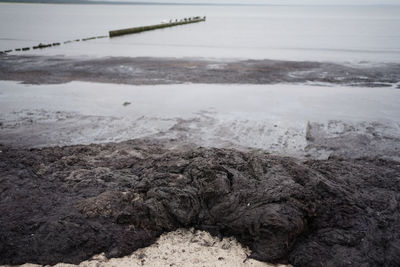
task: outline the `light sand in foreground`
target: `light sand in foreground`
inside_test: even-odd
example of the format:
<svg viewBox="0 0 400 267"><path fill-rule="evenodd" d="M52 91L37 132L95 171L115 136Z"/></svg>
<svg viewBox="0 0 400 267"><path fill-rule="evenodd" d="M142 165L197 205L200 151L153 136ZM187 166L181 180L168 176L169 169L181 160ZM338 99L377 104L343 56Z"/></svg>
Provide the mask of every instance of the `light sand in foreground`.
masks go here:
<svg viewBox="0 0 400 267"><path fill-rule="evenodd" d="M128 256L121 258L116 258L108 259L102 254L94 256L91 260L85 261L78 265L83 267L118 266L249 266L270 267L274 266L279 267L290 266L292 265L274 265L247 258L251 251L247 248L242 247L235 238L224 238L221 240L217 237L212 237L208 232L182 229L176 231L164 234L152 245L148 247L140 249ZM55 265L57 267L67 267L78 266L70 264L60 263ZM41 265L31 264L24 264L23 267L36 267Z"/></svg>

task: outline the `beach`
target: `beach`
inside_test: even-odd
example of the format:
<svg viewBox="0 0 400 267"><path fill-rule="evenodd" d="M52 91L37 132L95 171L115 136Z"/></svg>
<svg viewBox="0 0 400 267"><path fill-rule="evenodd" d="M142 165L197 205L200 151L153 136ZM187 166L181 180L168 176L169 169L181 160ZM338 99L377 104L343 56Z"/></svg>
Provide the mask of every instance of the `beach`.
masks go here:
<svg viewBox="0 0 400 267"><path fill-rule="evenodd" d="M90 3L70 4L28 4L0 3L0 51L9 51L0 54L0 220L0 262L1 266L272 266L399 266L400 119L400 40L396 30L400 24L397 6L230 5ZM208 16L204 22L108 39L108 31L150 25L188 16ZM39 49L40 44L57 44Z"/></svg>
<svg viewBox="0 0 400 267"><path fill-rule="evenodd" d="M163 235L151 246L137 250L130 255L120 258L116 258L108 259L104 254L95 255L89 260L82 262L78 266L85 266L89 267L94 266L192 266L245 266L268 267L283 267L288 265L279 265L269 264L248 258L250 251L244 248L233 238L228 238L220 239L212 236L208 233L204 231L196 231L193 229L180 229ZM54 267L70 267L77 266L72 264L58 263ZM24 264L23 267L36 267L42 265L30 264Z"/></svg>

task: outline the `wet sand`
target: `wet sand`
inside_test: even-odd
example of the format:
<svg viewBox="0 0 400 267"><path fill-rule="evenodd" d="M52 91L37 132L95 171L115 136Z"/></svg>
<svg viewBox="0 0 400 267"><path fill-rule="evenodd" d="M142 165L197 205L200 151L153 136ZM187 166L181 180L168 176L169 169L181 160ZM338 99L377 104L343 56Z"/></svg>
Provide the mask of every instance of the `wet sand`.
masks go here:
<svg viewBox="0 0 400 267"><path fill-rule="evenodd" d="M392 189L396 188L400 155L399 64L349 66L326 63L275 61L228 61L185 59L119 58L79 59L75 58L7 56L2 55L0 63L0 79L9 81L0 81L0 152L3 177L0 181L3 187L0 207L6 216L0 237L8 241L0 244L0 252L4 254L2 264L30 262L48 264L60 262L78 263L102 252L106 253L80 265L87 266L139 265L143 263L164 266L168 264L186 265L242 266L246 254L263 261L289 263L299 266L316 266L321 262L334 265L397 264L397 199ZM136 221L124 200L135 201L142 175L157 179L156 173L165 176L169 183L162 185L180 196L198 198L207 203L196 221L187 206L178 204L158 217ZM203 220L216 204L230 203L242 213L250 202L237 204L232 198L219 202L218 198L207 199L214 194L220 196L226 182L222 175L225 171L228 178L245 176L250 181L270 177L275 183L264 185L269 194L250 192L265 209L249 215L249 221L239 219L239 228L223 213L214 217L225 219L221 222ZM182 178L192 175L181 170L181 160L195 154L208 161L198 168L212 170L209 190L203 195L181 192L180 180L168 180L180 173ZM177 201L178 197L167 198L157 184L147 196L151 201L139 207L165 207L166 203ZM240 247L234 239L219 240L201 231L195 233L181 228L195 227L226 237L235 236L246 248ZM237 169L241 156L254 163L251 168ZM153 225L153 219L170 223L166 230ZM287 220L286 211L295 208L296 221ZM384 254L374 242L385 243L389 248ZM244 263L250 266L268 266L250 259ZM273 215L262 217L264 221L260 227L257 213ZM17 243L29 244L38 250L33 252ZM180 228L156 241L158 235ZM126 235L127 230L135 242L123 239ZM364 254L372 249L377 252L368 258ZM10 232L19 236L14 239L5 238ZM159 161L159 169L153 171L152 164ZM10 213L10 205L22 212ZM91 236L83 240L82 229ZM142 164L143 168L132 174L132 170ZM161 206L157 204L163 197L167 201ZM230 163L217 161L225 156ZM227 251L223 248L227 241L231 246ZM187 244L188 249L182 252L182 244ZM81 246L81 254L72 249ZM125 143L109 143L136 139ZM52 247L60 247L60 251L52 251ZM295 187L286 192L288 184ZM53 195L61 187L64 191ZM107 259L130 255L121 259ZM186 171L193 168L184 164ZM87 221L92 228L85 229ZM131 254L134 249L144 247Z"/></svg>
<svg viewBox="0 0 400 267"><path fill-rule="evenodd" d="M141 58L119 57L105 57L95 58L52 56L16 56L0 55L0 80L7 80L22 81L29 84L51 84L64 83L72 81L82 81L139 85L150 84L169 84L192 83L223 84L265 84L288 83L326 83L336 85L358 86L365 87L398 87L400 80L400 64L392 63L372 64L367 62L355 65L319 62L264 60L247 60L237 61L233 60L199 59L185 58L181 59L171 58Z"/></svg>
<svg viewBox="0 0 400 267"><path fill-rule="evenodd" d="M116 142L139 138L148 138L162 140L171 146L190 145L210 147L233 148L244 150L259 149L275 154L294 157L326 159L330 156L338 156L350 158L375 157L399 159L400 127L400 91L394 88L379 88L312 86L287 84L271 85L218 85L196 84L144 86L86 83L78 82L56 85L26 85L13 82L0 82L0 143L20 147L40 147L66 145Z"/></svg>

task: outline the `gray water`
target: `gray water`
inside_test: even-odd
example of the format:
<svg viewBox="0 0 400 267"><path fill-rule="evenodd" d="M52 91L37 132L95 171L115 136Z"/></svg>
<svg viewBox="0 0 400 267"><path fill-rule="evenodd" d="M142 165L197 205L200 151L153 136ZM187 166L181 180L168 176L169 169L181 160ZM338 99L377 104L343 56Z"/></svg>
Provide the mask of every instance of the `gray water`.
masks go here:
<svg viewBox="0 0 400 267"><path fill-rule="evenodd" d="M1 3L0 8L0 50L19 48L47 42L58 42L101 35L107 35L109 30L138 26L156 24L164 20L198 15L207 17L207 22L187 25L110 39L108 38L63 45L38 51L13 52L17 54L65 55L72 56L132 56L224 58L231 59L280 59L330 61L355 63L364 62L400 62L400 6L383 7L373 6L220 6L126 5L76 5L46 4L9 4Z"/></svg>

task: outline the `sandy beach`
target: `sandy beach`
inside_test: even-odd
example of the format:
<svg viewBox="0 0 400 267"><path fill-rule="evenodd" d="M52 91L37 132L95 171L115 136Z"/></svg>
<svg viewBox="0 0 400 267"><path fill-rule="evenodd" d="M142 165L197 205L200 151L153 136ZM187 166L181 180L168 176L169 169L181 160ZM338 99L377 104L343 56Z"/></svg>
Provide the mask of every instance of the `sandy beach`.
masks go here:
<svg viewBox="0 0 400 267"><path fill-rule="evenodd" d="M400 266L400 41L398 33L400 6L393 0L347 1L319 0L255 1L224 0L197 3L193 0L132 2L126 1L49 0L32 3L12 3L0 3L0 266L46 267L203 266L327 267L332 266ZM112 32L139 27L152 31L115 37ZM166 28L168 22L191 21L196 17L205 19L200 22Z"/></svg>
<svg viewBox="0 0 400 267"><path fill-rule="evenodd" d="M89 260L83 262L78 265L59 263L52 266L57 267L72 267L76 266L83 267L101 267L122 266L120 267L137 266L213 266L217 267L222 266L243 266L266 267L290 267L290 265L270 264L252 259L248 258L251 252L248 248L244 248L233 238L226 238L220 239L212 236L208 233L204 231L196 231L193 229L180 229L173 232L164 234L151 246L137 250L130 255L125 257L108 259L104 254L95 255ZM42 266L35 264L24 264L20 267L37 267Z"/></svg>
<svg viewBox="0 0 400 267"><path fill-rule="evenodd" d="M12 240L31 244L34 253L6 241L5 249L19 255L14 263L35 266L32 262L61 266L132 266L276 266L265 262L292 263L296 266L306 266L313 256L323 252L327 261L337 264L349 261L360 264L365 260L357 254L346 255L332 249L331 242L342 244L344 236L359 246L363 244L358 228L367 209L391 203L384 212L385 230L372 236L365 236L366 240L384 238L392 229L389 216L397 202L392 194L376 177L390 182L398 173L400 129L399 90L394 87L369 87L281 84L273 85L217 85L195 84L138 86L80 82L58 84L30 85L3 80L0 84L0 155L2 159L2 212L7 231L18 233ZM181 189L180 179L200 179L198 175L193 176L184 158L192 153L205 153L200 157L214 163L210 168L210 193L193 193L204 189ZM222 222L199 222L202 212L189 210L204 202L207 212L215 212L217 198L206 196L215 193L229 198L219 200L224 208L231 206L231 214L241 214L240 202L244 201L245 210L253 210L252 201L258 202L248 219L240 222L240 229L222 213L213 216L222 218ZM220 192L227 181L217 177L239 177L255 168L245 184L251 186L253 178L272 182L262 186L269 194L247 191L248 197L261 196L256 200L242 200L243 189L237 194ZM150 214L150 221L158 222L159 211L166 229L155 226L141 215L132 221L142 204L158 211ZM156 185L138 198L148 198L166 186L170 188L153 200L147 200L133 210L144 182ZM354 201L373 204L352 211L359 215L347 218L347 210ZM348 183L364 184L360 195L343 184L343 174ZM251 168L242 168L239 157L256 158ZM332 222L325 208L330 206L340 218L338 225ZM167 207L164 198L169 202L188 198L188 194L194 194L189 202L179 202L162 212ZM368 184L370 179L379 184L381 195L377 196ZM166 184L143 181L161 174ZM363 223L362 232L374 230L375 223ZM144 171L148 167L158 161L161 169ZM53 215L46 219L40 211L43 206ZM316 230L308 232L307 239L300 238L309 226ZM24 205L18 196L31 194ZM270 163L261 163L265 156L274 158ZM72 248L81 243L78 255ZM30 218L25 226L20 216ZM228 156L230 163L217 162ZM10 205L15 207L16 213L10 213ZM287 211L296 216L288 220ZM29 241L23 237L32 232ZM134 239L123 240L125 234ZM31 259L33 253L41 258ZM305 183L297 179L311 179ZM21 165L27 172L20 173ZM22 181L13 185L15 179ZM317 193L323 196L308 196ZM348 226L341 227L346 220ZM206 167L200 164L199 170Z"/></svg>

